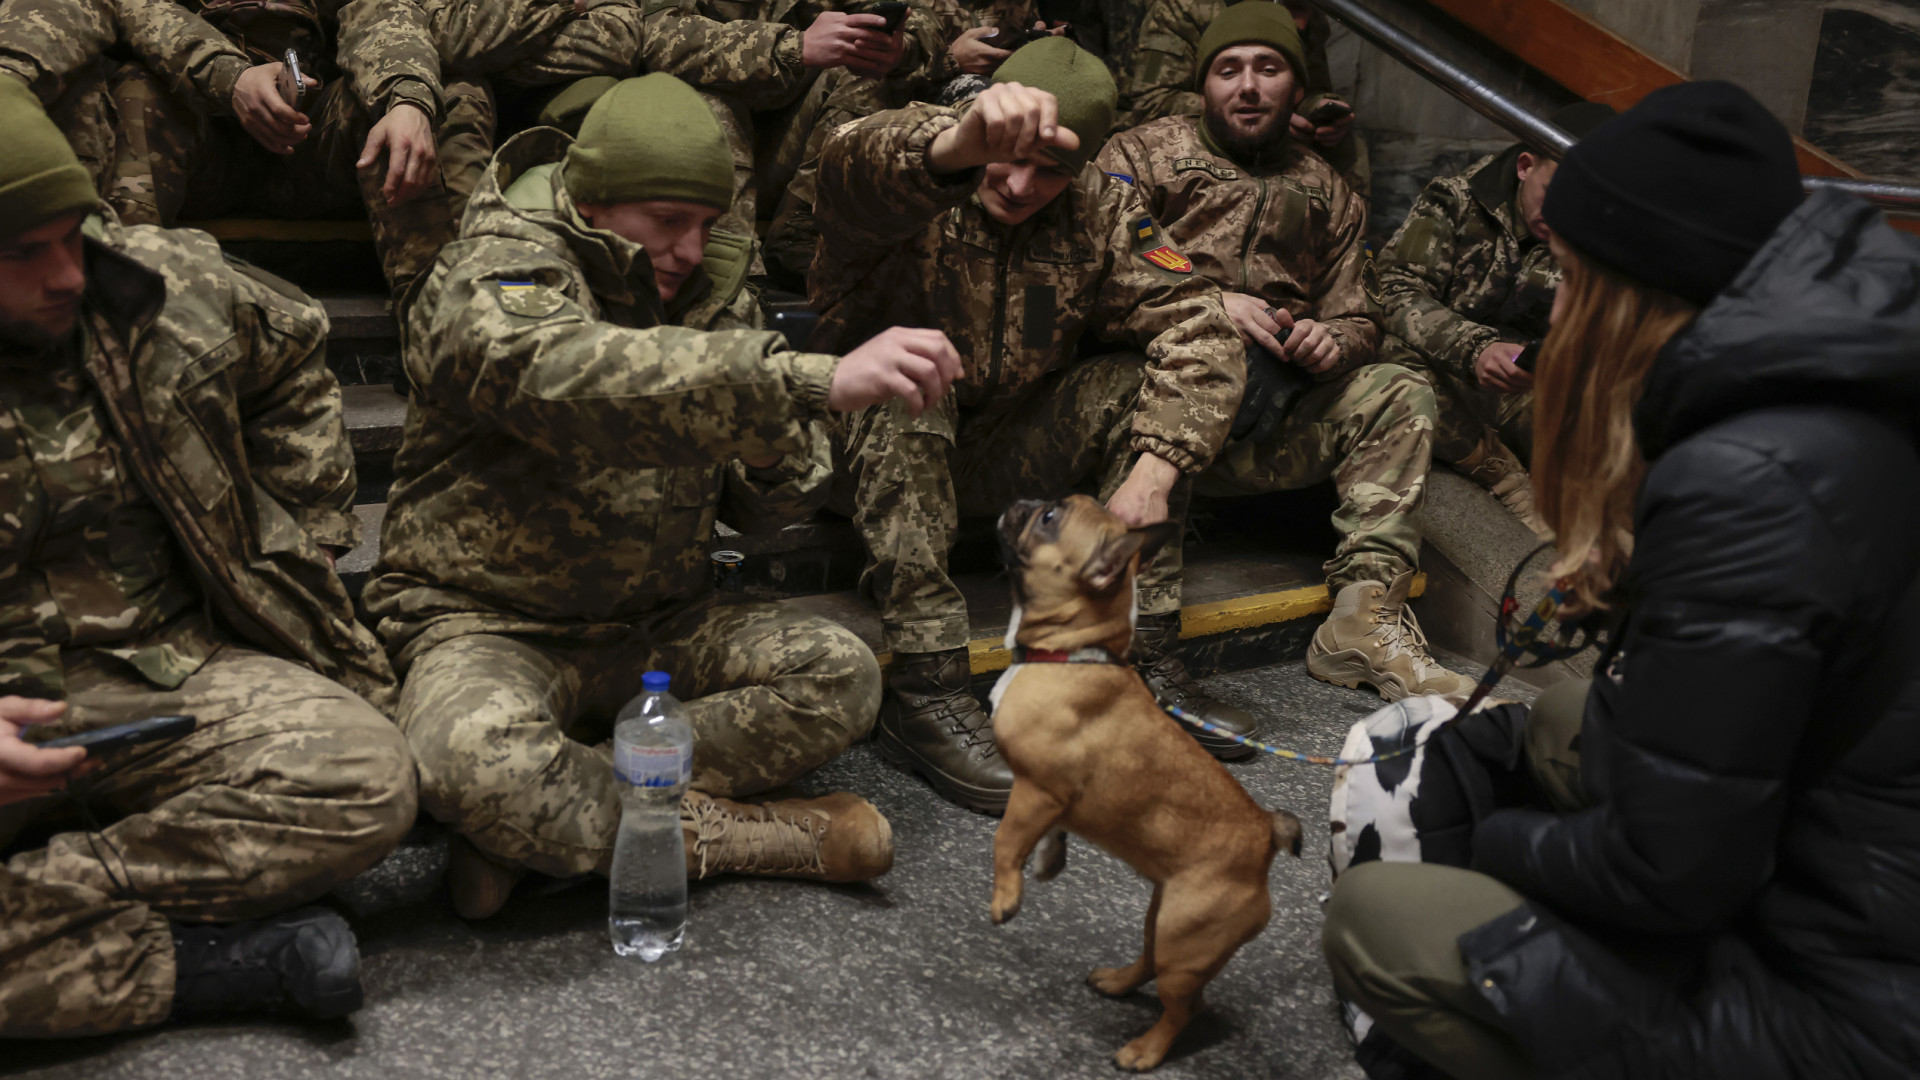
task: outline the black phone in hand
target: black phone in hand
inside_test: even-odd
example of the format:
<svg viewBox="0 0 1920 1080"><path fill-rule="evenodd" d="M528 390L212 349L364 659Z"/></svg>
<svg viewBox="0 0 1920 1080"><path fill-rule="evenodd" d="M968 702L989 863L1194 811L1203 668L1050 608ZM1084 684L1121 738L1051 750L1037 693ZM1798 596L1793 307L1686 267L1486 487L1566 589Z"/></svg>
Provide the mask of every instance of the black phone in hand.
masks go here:
<svg viewBox="0 0 1920 1080"><path fill-rule="evenodd" d="M168 740L183 737L197 728L197 717L185 715L172 715L148 718L143 720L49 740L35 745L45 748L86 747L89 756L96 756L147 742Z"/></svg>

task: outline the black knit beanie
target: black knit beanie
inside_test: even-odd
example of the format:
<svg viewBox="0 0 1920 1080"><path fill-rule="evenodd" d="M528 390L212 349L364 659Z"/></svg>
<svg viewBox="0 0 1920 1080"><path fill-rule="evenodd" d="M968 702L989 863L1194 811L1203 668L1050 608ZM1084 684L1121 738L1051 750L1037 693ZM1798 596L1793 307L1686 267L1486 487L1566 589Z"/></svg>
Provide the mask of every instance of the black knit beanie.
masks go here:
<svg viewBox="0 0 1920 1080"><path fill-rule="evenodd" d="M1566 156L1551 183L1542 209L1547 224L1568 243L1631 277L1703 306L1728 285L1804 198L1793 143L1785 127L1747 92L1727 82L1687 82L1655 91L1627 112L1589 132Z"/></svg>

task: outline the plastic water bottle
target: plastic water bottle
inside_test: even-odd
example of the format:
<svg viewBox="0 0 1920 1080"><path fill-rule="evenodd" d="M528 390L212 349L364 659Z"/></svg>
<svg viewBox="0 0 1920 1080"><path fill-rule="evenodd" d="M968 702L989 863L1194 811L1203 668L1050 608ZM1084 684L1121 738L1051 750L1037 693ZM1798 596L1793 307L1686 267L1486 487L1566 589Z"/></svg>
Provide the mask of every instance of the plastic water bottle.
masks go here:
<svg viewBox="0 0 1920 1080"><path fill-rule="evenodd" d="M622 798L622 816L610 876L609 934L616 953L653 962L682 945L687 907L687 885L679 803L691 777L693 740L681 703L669 693L670 675L654 670L643 674L643 692L619 712L614 733L615 770Z"/></svg>

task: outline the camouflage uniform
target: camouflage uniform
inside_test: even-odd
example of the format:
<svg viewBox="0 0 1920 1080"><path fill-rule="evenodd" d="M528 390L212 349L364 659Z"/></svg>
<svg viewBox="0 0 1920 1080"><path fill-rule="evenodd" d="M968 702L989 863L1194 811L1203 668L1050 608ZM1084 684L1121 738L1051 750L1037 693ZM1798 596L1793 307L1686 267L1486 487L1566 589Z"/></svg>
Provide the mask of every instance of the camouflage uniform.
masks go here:
<svg viewBox="0 0 1920 1080"><path fill-rule="evenodd" d="M156 1023L167 1016L175 984L169 922L258 918L309 901L378 860L414 821L414 769L398 730L354 690L390 701L392 674L371 635L352 621L352 606L320 545L352 546L354 477L337 385L324 363L325 316L292 288L224 261L208 236L90 223L85 333L44 354L0 353L0 487L9 510L0 525L0 693L65 699L66 714L32 730L36 741L171 713L198 717L193 735L119 754L74 788L94 816L110 821L98 838L79 831L72 799L41 799L0 810L0 847L26 826L57 831L45 846L14 852L0 873L0 1036L82 1035Z"/></svg>
<svg viewBox="0 0 1920 1080"><path fill-rule="evenodd" d="M1324 160L1286 140L1273 164L1249 166L1211 150L1195 117L1168 117L1112 137L1097 159L1102 168L1134 178L1151 212L1203 276L1293 314L1324 323L1340 348L1341 362L1290 405L1278 433L1265 444L1247 440L1229 445L1196 483L1196 494L1239 495L1301 487L1332 476L1342 502L1333 522L1344 538L1325 571L1335 589L1360 579L1390 582L1399 570L1416 565L1420 537L1419 510L1431 453L1433 402L1431 390L1419 376L1401 367L1372 363L1379 338L1378 288L1364 247L1365 205Z"/></svg>
<svg viewBox="0 0 1920 1080"><path fill-rule="evenodd" d="M979 170L946 179L930 172L924 154L935 136L958 121L952 109L919 105L870 118L838 131L822 159L820 215L823 237L812 272L812 301L821 314L814 341L827 348L849 348L894 324L944 329L960 353L964 370L948 398L913 421L897 406L876 407L850 419L837 439L837 501L850 508L871 556L863 586L881 607L888 644L899 651L932 652L964 646L969 637L965 601L946 573L956 513L997 513L1014 497L1052 497L1091 479L1104 497L1118 485L1138 453L1154 452L1190 476L1206 466L1222 442L1244 384L1244 352L1212 284L1200 275L1163 268L1149 254L1180 264L1131 187L1088 166L1055 202L1021 226L1007 227L989 217L976 198ZM1179 555L1171 544L1141 577L1141 612L1159 615L1179 608ZM1083 334L1094 327L1147 355L1074 359Z"/></svg>
<svg viewBox="0 0 1920 1080"><path fill-rule="evenodd" d="M270 153L232 120L232 91L242 71L277 57L236 28L233 41L199 12L209 0L13 0L0 26L0 62L31 84L62 118L76 123L110 115L119 124L116 158L102 194L127 224L162 224L242 213L298 218L369 217L390 285L398 297L456 233L467 193L454 183L463 159L486 156L495 119L486 87L466 82L442 85L439 60L418 0L320 0L314 5L329 39L338 43L333 55L310 57L316 75L329 81L305 108L315 127L289 157ZM442 175L426 192L399 206L388 206L382 191L385 163L359 169L356 164L373 123L401 102L419 107L437 127ZM98 93L99 53L120 43L138 60L105 76L112 109L69 109L61 96ZM105 137L84 124L69 137L85 154Z"/></svg>
<svg viewBox="0 0 1920 1080"><path fill-rule="evenodd" d="M571 141L553 129L532 129L505 144L476 195L460 241L443 252L410 315L406 363L415 388L382 537L382 556L364 599L407 678L399 716L420 763L423 804L493 858L557 875L607 869L620 806L608 755L579 741L600 739L649 666L672 671L695 733L695 787L714 795L745 795L775 787L831 759L869 729L879 702L879 670L867 646L841 627L768 604L720 604L711 593L707 546L717 516L742 529L768 527L813 511L823 499L828 470L822 421L835 357L786 351L780 335L751 329L744 243L688 280L672 307L663 308L643 250L580 222L555 167ZM770 469L748 468L740 459L778 458Z"/></svg>
<svg viewBox="0 0 1920 1080"><path fill-rule="evenodd" d="M1434 454L1449 464L1465 459L1492 429L1524 459L1531 456L1532 391L1506 394L1480 387L1474 366L1481 351L1494 342L1523 343L1544 338L1560 272L1547 244L1533 237L1518 206L1517 158L1522 146L1482 159L1460 174L1432 179L1380 256L1380 279L1387 337L1382 346L1382 358L1426 371L1439 401Z"/></svg>
<svg viewBox="0 0 1920 1080"><path fill-rule="evenodd" d="M1197 88L1200 76L1198 46L1206 28L1233 0L1153 0L1140 24L1136 43L1121 79L1120 127L1132 127L1167 116L1200 116L1204 110L1204 98ZM1301 36L1307 55L1306 96L1297 110L1304 115L1325 102L1342 98L1334 90L1326 49L1332 26L1324 13L1314 9ZM1356 130L1334 148L1313 147L1314 151L1327 159L1364 201L1370 196L1371 168L1366 144Z"/></svg>

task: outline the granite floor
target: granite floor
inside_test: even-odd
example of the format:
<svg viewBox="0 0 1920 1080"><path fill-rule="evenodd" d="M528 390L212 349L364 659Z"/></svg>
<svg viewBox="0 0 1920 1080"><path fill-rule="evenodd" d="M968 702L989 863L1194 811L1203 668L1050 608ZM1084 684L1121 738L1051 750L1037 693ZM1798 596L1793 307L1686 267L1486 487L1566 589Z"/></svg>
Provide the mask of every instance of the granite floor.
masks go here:
<svg viewBox="0 0 1920 1080"><path fill-rule="evenodd" d="M1087 969L1133 957L1149 891L1124 865L1078 842L1060 879L1031 887L1019 918L998 928L986 917L993 820L952 807L863 745L803 786L858 790L891 817L898 853L895 869L874 886L835 887L771 880L725 879L694 886L686 948L656 966L614 957L605 935L605 887L585 885L541 895L525 886L499 918L471 926L454 917L439 885L445 839L418 838L346 892L363 948L367 1006L350 1021L319 1028L256 1023L168 1030L81 1042L0 1044L0 1076L101 1080L340 1078L579 1080L604 1077L747 1078L1000 1078L1113 1076L1109 1054L1152 1024L1158 1005L1150 993L1109 1001L1082 985ZM1156 1074L1168 1078L1357 1079L1318 948L1331 771L1262 756L1230 767L1262 804L1293 809L1308 825L1305 859L1275 864L1273 922L1210 986L1205 1010ZM1319 684L1296 662L1210 679L1213 690L1261 715L1278 744L1336 753L1350 724L1380 704L1371 694Z"/></svg>

